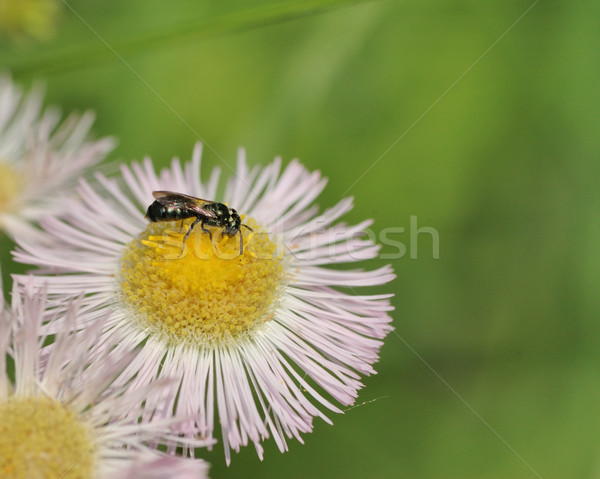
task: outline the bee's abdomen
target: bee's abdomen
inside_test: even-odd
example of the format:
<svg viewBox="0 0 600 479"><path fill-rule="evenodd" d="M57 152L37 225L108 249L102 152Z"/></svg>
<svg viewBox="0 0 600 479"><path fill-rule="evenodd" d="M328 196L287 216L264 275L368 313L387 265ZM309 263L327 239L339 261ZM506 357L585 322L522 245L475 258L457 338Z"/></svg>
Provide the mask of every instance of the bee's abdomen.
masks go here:
<svg viewBox="0 0 600 479"><path fill-rule="evenodd" d="M196 215L190 214L189 210L187 210L182 208L166 207L155 200L148 208L146 214L147 219L152 222L167 221L183 219L189 218Z"/></svg>

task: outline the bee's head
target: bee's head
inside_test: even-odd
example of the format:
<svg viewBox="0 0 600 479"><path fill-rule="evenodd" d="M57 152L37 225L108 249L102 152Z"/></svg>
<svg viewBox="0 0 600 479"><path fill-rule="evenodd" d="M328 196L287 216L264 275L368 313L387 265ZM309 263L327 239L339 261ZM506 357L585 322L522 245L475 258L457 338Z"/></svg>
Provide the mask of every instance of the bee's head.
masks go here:
<svg viewBox="0 0 600 479"><path fill-rule="evenodd" d="M230 211L230 215L227 224L225 225L225 229L224 233L228 236L232 237L238 233L240 229L241 219L239 215L235 209L231 208Z"/></svg>

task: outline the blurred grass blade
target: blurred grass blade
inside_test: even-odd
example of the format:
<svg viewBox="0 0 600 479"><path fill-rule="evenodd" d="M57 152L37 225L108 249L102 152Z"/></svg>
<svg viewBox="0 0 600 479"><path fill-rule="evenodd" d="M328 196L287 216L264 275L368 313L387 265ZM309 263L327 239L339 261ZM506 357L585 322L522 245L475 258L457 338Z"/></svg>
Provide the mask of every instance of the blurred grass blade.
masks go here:
<svg viewBox="0 0 600 479"><path fill-rule="evenodd" d="M90 31L90 38L94 40L82 47L73 47L48 50L35 54L27 55L24 61L20 58L2 63L17 77L34 73L49 73L79 68L116 58L104 43L96 41L101 36L119 54L133 53L142 51L158 45L162 46L185 40L200 40L289 21L363 3L369 2L374 0L305 0L271 5L251 10L228 14L211 18L194 19L194 21L139 34L131 38L120 39L104 38L102 31ZM70 14L76 15L85 23L86 19L80 16L67 1L63 1ZM94 25L88 25L93 30Z"/></svg>

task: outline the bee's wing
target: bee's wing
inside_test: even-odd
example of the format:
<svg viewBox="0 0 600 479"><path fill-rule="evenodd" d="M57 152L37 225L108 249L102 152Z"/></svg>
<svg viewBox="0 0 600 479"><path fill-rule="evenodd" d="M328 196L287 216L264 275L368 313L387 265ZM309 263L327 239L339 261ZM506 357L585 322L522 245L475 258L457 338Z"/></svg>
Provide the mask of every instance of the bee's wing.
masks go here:
<svg viewBox="0 0 600 479"><path fill-rule="evenodd" d="M153 196L161 205L177 208L184 208L195 212L208 218L215 218L216 216L214 212L203 208L203 205L214 202L207 200L180 193L169 191L160 190L152 192Z"/></svg>
<svg viewBox="0 0 600 479"><path fill-rule="evenodd" d="M153 197L161 203L170 201L174 199L185 200L192 203L197 203L201 204L210 203L214 202L199 198L181 193L170 191L158 190L160 191L152 191Z"/></svg>

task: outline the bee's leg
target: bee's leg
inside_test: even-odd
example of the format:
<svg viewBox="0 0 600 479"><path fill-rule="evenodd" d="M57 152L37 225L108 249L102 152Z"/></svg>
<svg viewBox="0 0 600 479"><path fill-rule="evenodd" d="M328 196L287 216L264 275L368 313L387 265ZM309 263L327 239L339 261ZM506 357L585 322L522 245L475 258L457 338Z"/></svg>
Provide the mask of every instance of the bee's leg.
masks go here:
<svg viewBox="0 0 600 479"><path fill-rule="evenodd" d="M208 234L211 242L212 246L214 246L213 240L213 236L211 231L208 229L204 227L204 222L201 223L201 228L203 232Z"/></svg>
<svg viewBox="0 0 600 479"><path fill-rule="evenodd" d="M240 236L240 255L244 254L243 253L243 236L241 232L241 229L239 229L238 232ZM242 224L240 225L246 228L250 231L253 232L254 230L250 227L244 224Z"/></svg>
<svg viewBox="0 0 600 479"><path fill-rule="evenodd" d="M182 242L182 248L179 256L181 256L183 253L185 247L185 243L187 239L191 233L195 225L201 221L201 217L197 217L194 221L190 226L188 230L184 236Z"/></svg>
<svg viewBox="0 0 600 479"><path fill-rule="evenodd" d="M182 218L181 223L179 230L181 232L182 229L184 224L184 218L183 220Z"/></svg>

